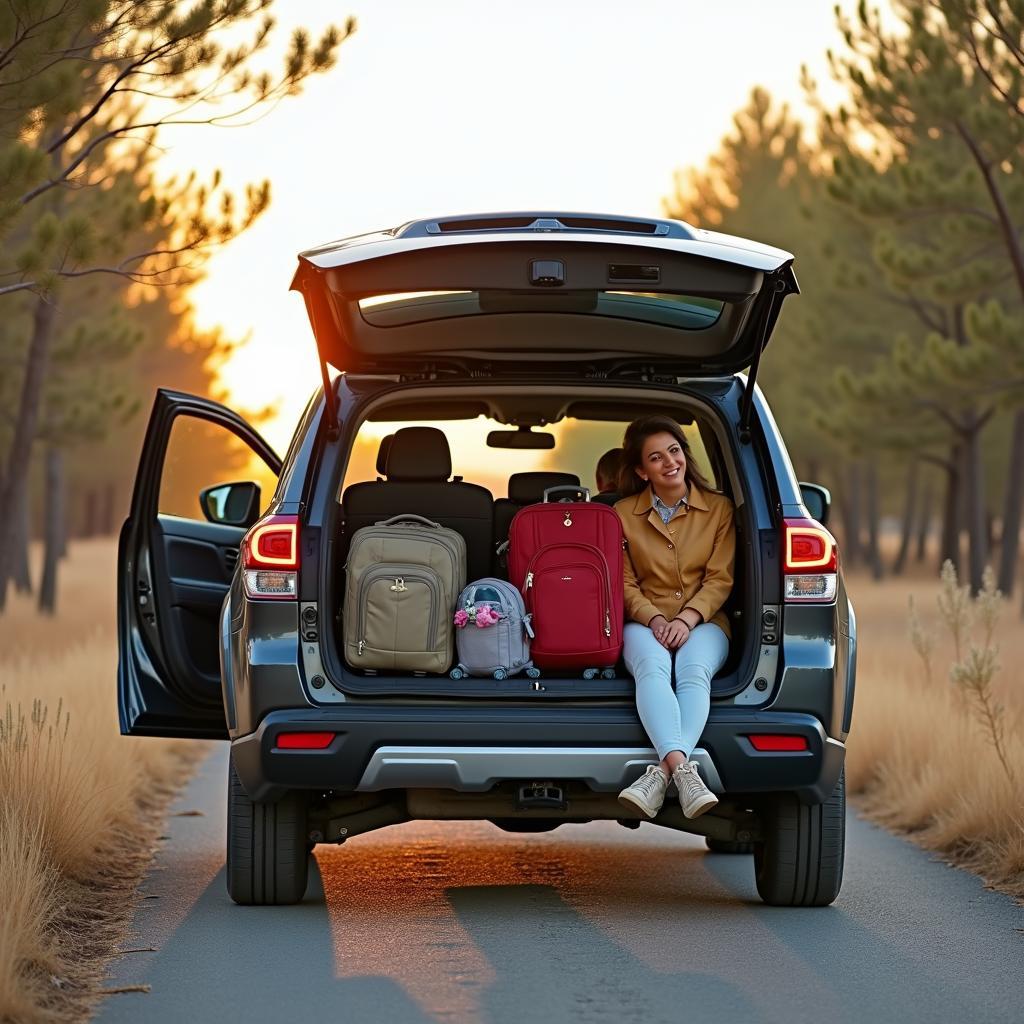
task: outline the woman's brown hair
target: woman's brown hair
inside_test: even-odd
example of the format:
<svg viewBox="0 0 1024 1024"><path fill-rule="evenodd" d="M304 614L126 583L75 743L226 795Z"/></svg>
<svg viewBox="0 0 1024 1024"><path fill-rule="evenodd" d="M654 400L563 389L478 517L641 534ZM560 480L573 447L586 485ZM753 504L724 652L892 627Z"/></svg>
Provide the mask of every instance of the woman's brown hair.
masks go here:
<svg viewBox="0 0 1024 1024"><path fill-rule="evenodd" d="M651 415L638 418L628 425L623 438L623 453L618 482L618 493L623 497L637 494L648 485L635 473L642 463L644 442L651 436L658 433L670 433L682 448L686 461L685 477L687 484L694 483L702 490L709 491L716 490L695 465L691 448L678 423L672 417L661 415Z"/></svg>

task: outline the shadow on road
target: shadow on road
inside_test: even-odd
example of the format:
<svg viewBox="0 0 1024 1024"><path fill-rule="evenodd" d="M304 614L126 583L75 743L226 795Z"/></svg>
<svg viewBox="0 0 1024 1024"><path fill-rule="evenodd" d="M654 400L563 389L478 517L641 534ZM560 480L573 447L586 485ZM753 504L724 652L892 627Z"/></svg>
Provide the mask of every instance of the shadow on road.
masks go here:
<svg viewBox="0 0 1024 1024"><path fill-rule="evenodd" d="M237 907L227 896L223 869L215 876L146 972L145 980L153 987L148 995L128 995L107 1003L101 1018L106 1021L247 1021L252 1022L324 1019L391 1020L409 1024L431 1021L408 996L401 985L385 976L338 978L330 923L317 864L311 860L310 883L304 902L292 907Z"/></svg>
<svg viewBox="0 0 1024 1024"><path fill-rule="evenodd" d="M733 983L721 976L684 968L670 975L651 969L569 905L551 887L538 885L476 886L447 890L447 896L464 929L490 962L497 977L481 995L483 1019L512 1021L518 1018L558 1021L607 1019L616 1021L669 1022L676 1024L690 1014L683 1008L714 1007L716 1019L757 1019L756 1008ZM679 933L679 966L691 959L686 949L700 938Z"/></svg>

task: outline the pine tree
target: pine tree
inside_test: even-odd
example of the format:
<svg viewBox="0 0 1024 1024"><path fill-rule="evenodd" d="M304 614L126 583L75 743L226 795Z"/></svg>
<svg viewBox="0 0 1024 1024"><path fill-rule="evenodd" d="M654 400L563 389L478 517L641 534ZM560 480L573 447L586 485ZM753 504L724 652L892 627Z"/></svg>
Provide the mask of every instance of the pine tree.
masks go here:
<svg viewBox="0 0 1024 1024"><path fill-rule="evenodd" d="M903 25L889 32L878 13L861 4L853 20L838 16L848 50L832 59L833 75L846 87L850 101L834 116L824 118L825 133L835 142L833 196L875 226L874 259L892 289L902 294L922 321L913 345L905 339L885 364L870 369L868 391L889 373L916 381L915 411L931 403L932 422L943 422L958 438L969 501L968 530L971 540L970 583L978 589L985 556L985 515L979 451L981 431L997 410L993 394L1006 392L1006 363L983 333L979 305L990 311L987 326L998 320L993 308L1014 319L1006 304L1019 306L1024 293L1024 261L1020 249L1020 218L1024 213L1024 187L1012 168L1024 142L1024 120L1012 117L986 76L964 60L955 21L961 2L937 0L927 4L900 2L894 5ZM1016 561L1016 530L1003 537ZM1010 478L1020 472L1018 452L1011 455Z"/></svg>
<svg viewBox="0 0 1024 1024"><path fill-rule="evenodd" d="M177 124L240 125L300 89L306 78L332 67L339 44L355 27L329 28L314 45L304 30L294 32L279 73L259 70L255 64L273 36L272 0L201 0L191 5L169 0L27 0L0 10L0 231L7 237L0 258L0 296L31 295L31 316L14 421L0 487L0 521L9 521L26 486L32 445L37 433L51 351L67 289L84 278L108 277L136 283L184 285L192 281L208 253L248 226L269 203L269 183L249 185L241 202L223 188L216 173L207 184L194 175L182 182L159 183L148 162L156 136ZM0 537L0 609L14 557L9 531ZM249 40L227 48L217 41L248 29ZM141 233L149 240L140 250L126 244Z"/></svg>

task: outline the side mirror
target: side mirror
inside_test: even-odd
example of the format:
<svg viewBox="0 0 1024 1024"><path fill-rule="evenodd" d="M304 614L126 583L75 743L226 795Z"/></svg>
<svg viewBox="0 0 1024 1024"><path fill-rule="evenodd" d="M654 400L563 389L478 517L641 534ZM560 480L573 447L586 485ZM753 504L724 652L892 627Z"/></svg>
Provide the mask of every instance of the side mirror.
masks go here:
<svg viewBox="0 0 1024 1024"><path fill-rule="evenodd" d="M199 500L200 506L206 519L213 523L247 528L258 521L261 491L257 483L250 481L242 481L216 485L200 491Z"/></svg>
<svg viewBox="0 0 1024 1024"><path fill-rule="evenodd" d="M828 489L823 486L812 483L800 482L800 486L803 502L811 517L823 526L827 526L831 501L831 495Z"/></svg>

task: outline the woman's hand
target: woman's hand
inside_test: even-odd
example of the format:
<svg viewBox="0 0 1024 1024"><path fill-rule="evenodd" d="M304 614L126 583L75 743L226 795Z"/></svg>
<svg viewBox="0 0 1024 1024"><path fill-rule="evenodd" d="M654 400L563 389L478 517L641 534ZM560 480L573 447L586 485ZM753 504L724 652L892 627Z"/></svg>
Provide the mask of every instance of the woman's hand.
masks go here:
<svg viewBox="0 0 1024 1024"><path fill-rule="evenodd" d="M669 650L675 650L684 644L689 637L690 629L687 623L677 618L670 621L661 615L657 615L650 621L649 626L655 638L660 643Z"/></svg>

